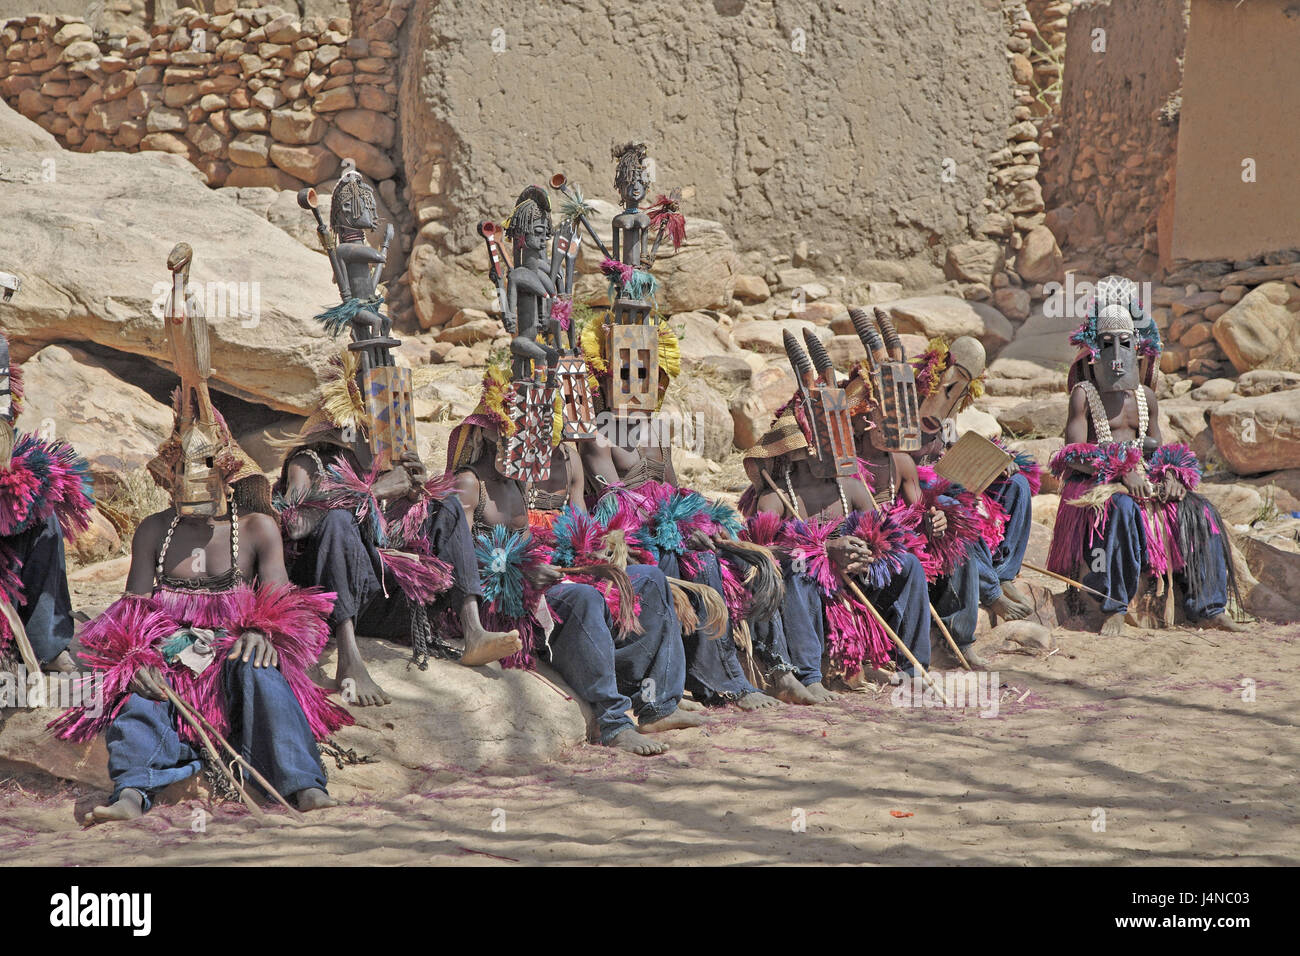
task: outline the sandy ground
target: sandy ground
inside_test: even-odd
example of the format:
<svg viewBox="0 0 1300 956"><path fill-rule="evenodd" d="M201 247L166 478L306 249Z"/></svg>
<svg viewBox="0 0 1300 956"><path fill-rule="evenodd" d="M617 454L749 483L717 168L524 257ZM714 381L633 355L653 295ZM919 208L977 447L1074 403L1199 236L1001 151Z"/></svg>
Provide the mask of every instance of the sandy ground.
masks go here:
<svg viewBox="0 0 1300 956"><path fill-rule="evenodd" d="M1300 669L1300 625L1255 625L1243 636L1195 630L1136 631L1116 640L1058 628L1056 652L997 653L999 713L981 718L979 708L896 707L886 689L856 692L831 705L760 712L713 711L707 729L667 733L673 749L661 758L635 758L593 746L577 747L540 773L495 777L435 767L421 792L388 802L358 803L320 812L298 827L278 813L258 824L241 808L191 803L158 807L139 823L82 831L76 821L103 793L27 778L0 783L0 861L58 865L126 864L683 864L854 863L921 864L1283 864L1300 862L1296 777L1300 695L1292 676ZM80 607L92 596L83 586L75 599Z"/></svg>

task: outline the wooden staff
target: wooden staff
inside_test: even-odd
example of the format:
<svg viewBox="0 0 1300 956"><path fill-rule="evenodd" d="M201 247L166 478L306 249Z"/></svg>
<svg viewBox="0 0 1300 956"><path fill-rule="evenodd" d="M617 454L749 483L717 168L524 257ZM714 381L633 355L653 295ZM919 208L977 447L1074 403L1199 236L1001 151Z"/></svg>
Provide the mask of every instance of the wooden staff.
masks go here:
<svg viewBox="0 0 1300 956"><path fill-rule="evenodd" d="M264 812L249 795L222 761L212 742L198 722L195 716L163 680L162 688L168 700L177 710L198 736L209 756L240 795L241 799L254 815L260 819L266 816Z"/></svg>
<svg viewBox="0 0 1300 956"><path fill-rule="evenodd" d="M966 670L970 672L971 668L932 602L929 602L933 622L937 624L942 634L961 665ZM873 495L868 492L867 496L873 512L879 512L879 507Z"/></svg>
<svg viewBox="0 0 1300 956"><path fill-rule="evenodd" d="M1058 580L1105 600L1108 596L1073 579L1038 566L1026 561L1022 561L1022 567L1026 568L1030 570Z"/></svg>
<svg viewBox="0 0 1300 956"><path fill-rule="evenodd" d="M920 663L866 597L854 581L847 577L840 578L850 589L855 597L865 606L876 621L889 635L897 648L908 660L936 692L946 706L951 707L951 703L932 677Z"/></svg>
<svg viewBox="0 0 1300 956"><path fill-rule="evenodd" d="M246 760L233 747L200 713L191 709L167 688L169 700L190 720L193 727L196 721L229 752L239 765L248 771L255 781L259 784L279 803L287 809L295 820L302 821L304 816L294 807ZM205 734L204 739L212 746Z"/></svg>
<svg viewBox="0 0 1300 956"><path fill-rule="evenodd" d="M930 606L932 615L932 619L939 628L963 668L969 671L971 668L939 614L931 601Z"/></svg>
<svg viewBox="0 0 1300 956"><path fill-rule="evenodd" d="M41 671L41 666L28 637L23 624L9 601L4 595L0 594L0 612L8 624L18 648L22 662L29 675L33 673L40 675Z"/></svg>

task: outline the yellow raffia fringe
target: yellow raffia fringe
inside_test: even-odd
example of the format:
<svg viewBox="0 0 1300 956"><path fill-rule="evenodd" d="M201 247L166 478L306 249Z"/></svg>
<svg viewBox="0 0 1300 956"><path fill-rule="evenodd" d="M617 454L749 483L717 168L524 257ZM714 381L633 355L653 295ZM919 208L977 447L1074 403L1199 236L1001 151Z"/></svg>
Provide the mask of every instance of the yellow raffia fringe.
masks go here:
<svg viewBox="0 0 1300 956"><path fill-rule="evenodd" d="M517 427L505 410L506 399L511 383L511 376L509 370L499 365L487 366L484 377L481 404L505 422L501 432L506 436L512 435Z"/></svg>
<svg viewBox="0 0 1300 956"><path fill-rule="evenodd" d="M338 428L361 427L365 419L365 407L360 391L356 384L356 378L359 368L359 353L344 348L341 353L341 369L336 377L331 377L322 387L321 409L328 420Z"/></svg>
<svg viewBox="0 0 1300 956"><path fill-rule="evenodd" d="M601 386L601 378L608 370L606 315L597 314L588 319L579 333L579 343L591 371L589 383L593 393L598 394ZM657 398L656 411L661 408L668 386L681 372L681 353L678 339L668 321L658 322L658 361L660 378Z"/></svg>

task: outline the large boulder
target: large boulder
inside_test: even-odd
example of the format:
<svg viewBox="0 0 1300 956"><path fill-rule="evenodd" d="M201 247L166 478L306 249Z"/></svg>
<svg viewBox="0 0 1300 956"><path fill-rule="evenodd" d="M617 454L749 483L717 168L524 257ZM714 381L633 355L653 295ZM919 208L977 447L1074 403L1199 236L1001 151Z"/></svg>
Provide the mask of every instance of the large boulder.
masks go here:
<svg viewBox="0 0 1300 956"><path fill-rule="evenodd" d="M40 152L51 151L60 151L61 147L53 135L15 111L0 99L0 143L11 149Z"/></svg>
<svg viewBox="0 0 1300 956"><path fill-rule="evenodd" d="M1069 397L1062 392L1021 403L996 413L996 417L1001 426L1009 432L1018 436L1040 438L1056 436L1063 433L1068 415Z"/></svg>
<svg viewBox="0 0 1300 956"><path fill-rule="evenodd" d="M309 413L314 409L319 377L337 348L311 316L339 298L319 257L261 218L203 186L198 171L182 158L155 153L76 153L54 148L15 148L7 137L0 144L0 177L9 187L0 192L0 212L8 225L6 270L21 276L24 289L5 309L4 322L20 361L52 341L91 341L168 364L170 355L161 314L170 280L165 261L175 241L188 241L195 249L190 281L208 306L214 388L288 412Z"/></svg>
<svg viewBox="0 0 1300 956"><path fill-rule="evenodd" d="M581 743L587 736L589 712L544 664L540 673L502 669L497 663L474 669L435 659L424 672L408 665L410 650L387 641L366 639L362 643L370 671L394 700L384 707L353 709L356 724L336 732L332 740L339 749L365 761L339 767L326 757L330 793L344 801L406 796L430 785L434 773L490 772L499 775L525 774L556 759L566 749ZM107 774L107 756L102 736L85 745L54 740L44 728L51 715L48 709L0 711L0 753L6 766L43 773L107 791L112 787ZM201 796L204 790L195 781L164 794L163 800ZM334 651L330 648L322 658L321 673L334 673Z"/></svg>
<svg viewBox="0 0 1300 956"><path fill-rule="evenodd" d="M823 344L827 344L832 337L830 330L801 319L786 319L784 320L761 320L737 322L733 330L734 339L738 347L760 353L785 355L784 338L783 333L789 330L803 346L803 330L810 328Z"/></svg>
<svg viewBox="0 0 1300 956"><path fill-rule="evenodd" d="M661 246L652 270L661 284L657 297L660 308L672 312L727 308L731 303L740 266L731 238L719 222L692 218L687 221L686 239L675 252L666 238Z"/></svg>
<svg viewBox="0 0 1300 956"><path fill-rule="evenodd" d="M1227 401L1211 412L1210 423L1215 444L1233 471L1239 474L1251 474L1300 467L1300 403L1292 393L1284 391Z"/></svg>
<svg viewBox="0 0 1300 956"><path fill-rule="evenodd" d="M1009 321L996 309L986 304L943 295L933 295L896 300L884 304L900 333L915 333L928 339L937 337L949 342L962 335L973 336L981 341L991 356L1012 340L1014 330Z"/></svg>
<svg viewBox="0 0 1300 956"><path fill-rule="evenodd" d="M25 406L18 424L22 430L51 435L67 442L88 461L100 490L115 483L120 475L142 468L155 454L160 443L172 432L173 411L137 386L118 377L97 358L74 346L48 345L23 364Z"/></svg>
<svg viewBox="0 0 1300 956"><path fill-rule="evenodd" d="M1213 327L1213 336L1238 372L1243 372L1263 366L1272 369L1300 370L1300 314L1287 309L1291 296L1291 287L1282 282L1266 282L1252 290L1215 321Z"/></svg>
<svg viewBox="0 0 1300 956"><path fill-rule="evenodd" d="M1066 371L1078 352L1078 348L1068 342L1068 336L1080 323L1081 319L1073 315L1047 316L1039 305L1016 331L1014 339L991 361L988 371L989 379L1022 380L1035 383L1035 387L1050 385L1049 380L1064 385ZM1038 377L1034 373L1034 367L1040 370Z"/></svg>

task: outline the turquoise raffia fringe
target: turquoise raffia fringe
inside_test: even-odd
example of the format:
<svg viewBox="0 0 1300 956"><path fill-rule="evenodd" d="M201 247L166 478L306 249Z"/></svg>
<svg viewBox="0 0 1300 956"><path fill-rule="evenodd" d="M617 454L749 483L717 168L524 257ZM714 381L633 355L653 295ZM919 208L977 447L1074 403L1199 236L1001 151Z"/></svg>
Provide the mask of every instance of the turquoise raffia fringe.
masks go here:
<svg viewBox="0 0 1300 956"><path fill-rule="evenodd" d="M384 302L380 295L375 295L365 299L351 297L338 305L334 306L315 316L330 336L336 337L347 328L358 312L365 308L375 311L384 319L383 313L378 311Z"/></svg>

